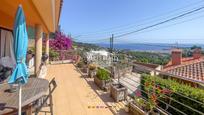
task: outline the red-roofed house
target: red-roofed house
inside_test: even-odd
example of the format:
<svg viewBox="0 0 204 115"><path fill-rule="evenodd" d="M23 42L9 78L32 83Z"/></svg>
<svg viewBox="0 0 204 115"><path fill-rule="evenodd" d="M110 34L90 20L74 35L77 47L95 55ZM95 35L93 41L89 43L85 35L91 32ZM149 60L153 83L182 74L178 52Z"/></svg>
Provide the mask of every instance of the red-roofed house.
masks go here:
<svg viewBox="0 0 204 115"><path fill-rule="evenodd" d="M171 61L166 65L164 66L162 71L177 76L181 77L181 79L185 79L189 81L204 82L204 57L202 56L201 49L194 49L193 53L193 57L183 58L182 57L182 50L178 49L173 49L171 53L172 57Z"/></svg>
<svg viewBox="0 0 204 115"><path fill-rule="evenodd" d="M162 66L160 65L147 63L137 62L133 62L133 64L137 64L133 66L133 72L139 73L142 72L140 73L145 72L153 76L155 75L159 75L159 72L155 72L154 70L162 71L160 70L162 70ZM146 68L141 68L143 67L148 67ZM139 66L136 66L137 65ZM147 69L148 68L150 69Z"/></svg>

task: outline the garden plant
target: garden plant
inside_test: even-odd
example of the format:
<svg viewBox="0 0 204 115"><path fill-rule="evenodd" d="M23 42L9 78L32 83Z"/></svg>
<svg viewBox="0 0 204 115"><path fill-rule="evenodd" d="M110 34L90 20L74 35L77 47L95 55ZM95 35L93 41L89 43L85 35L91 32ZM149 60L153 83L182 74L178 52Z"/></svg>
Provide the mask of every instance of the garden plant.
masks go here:
<svg viewBox="0 0 204 115"><path fill-rule="evenodd" d="M155 106L159 106L164 109L170 113L179 114L182 112L186 114L191 113L191 115L195 115L202 114L198 112L203 112L204 114L204 90L199 88L196 88L186 84L183 84L186 82L179 82L175 80L169 79L164 79L158 76L152 76L145 74L142 75L141 84L141 96L136 97L138 98L142 98L146 100L149 104L150 105L150 109L154 108Z"/></svg>

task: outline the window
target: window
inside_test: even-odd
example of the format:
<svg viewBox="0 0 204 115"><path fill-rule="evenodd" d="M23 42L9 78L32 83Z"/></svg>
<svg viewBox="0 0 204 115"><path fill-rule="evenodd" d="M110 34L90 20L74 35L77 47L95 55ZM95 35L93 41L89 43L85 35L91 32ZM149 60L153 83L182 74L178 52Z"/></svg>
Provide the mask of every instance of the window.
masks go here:
<svg viewBox="0 0 204 115"><path fill-rule="evenodd" d="M15 64L14 50L13 47L13 35L12 31L7 29L1 28L0 29L0 64L6 67L10 67L12 68Z"/></svg>

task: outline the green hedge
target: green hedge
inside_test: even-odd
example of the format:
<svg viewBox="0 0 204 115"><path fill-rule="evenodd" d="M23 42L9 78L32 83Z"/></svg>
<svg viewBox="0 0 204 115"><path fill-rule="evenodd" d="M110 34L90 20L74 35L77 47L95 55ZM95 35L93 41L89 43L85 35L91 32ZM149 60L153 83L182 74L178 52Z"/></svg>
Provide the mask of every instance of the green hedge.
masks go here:
<svg viewBox="0 0 204 115"><path fill-rule="evenodd" d="M144 84L150 83L152 86L152 82L154 82L153 86L159 87L162 89L169 89L171 92L171 98L176 100L195 109L204 113L204 91L203 89L195 88L185 84L179 83L177 81L169 79L162 79L161 77L157 76L151 76L143 73L141 81L142 87L141 85L142 90L147 91L146 85ZM187 114L196 115L200 114L196 112L174 101L173 100L169 101L169 98L164 98L167 96L161 96L163 97L159 97L159 99L167 103L171 102L170 103L170 105ZM169 107L167 111L171 113L172 114L181 114L181 113ZM165 109L165 104L159 101L158 101L157 105ZM186 97L188 97L203 103L203 104L200 104L187 98ZM148 95L144 93L142 93L142 95L148 98ZM183 96L179 95L180 94L185 95Z"/></svg>
<svg viewBox="0 0 204 115"><path fill-rule="evenodd" d="M109 72L104 69L99 68L97 71L96 77L97 77L101 80L110 80L110 76Z"/></svg>

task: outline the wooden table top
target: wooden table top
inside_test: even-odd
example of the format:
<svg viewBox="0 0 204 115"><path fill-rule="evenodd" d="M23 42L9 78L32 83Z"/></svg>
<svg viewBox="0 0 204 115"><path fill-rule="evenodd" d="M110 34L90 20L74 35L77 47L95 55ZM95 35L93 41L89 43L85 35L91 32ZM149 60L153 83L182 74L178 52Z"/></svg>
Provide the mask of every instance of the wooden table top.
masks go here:
<svg viewBox="0 0 204 115"><path fill-rule="evenodd" d="M22 86L22 107L26 106L35 101L41 97L47 94L47 93L49 86L49 81L44 79L38 78L29 78L28 83ZM0 84L0 115L17 110L18 108L18 89L17 91L13 93L7 92L8 89L10 89L10 87L8 83L3 83L5 84Z"/></svg>

